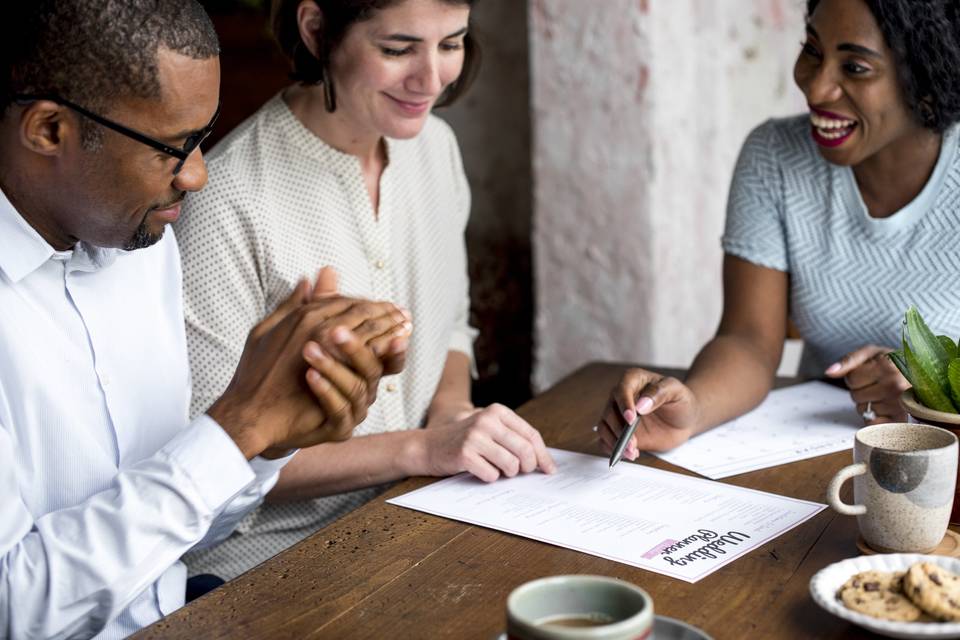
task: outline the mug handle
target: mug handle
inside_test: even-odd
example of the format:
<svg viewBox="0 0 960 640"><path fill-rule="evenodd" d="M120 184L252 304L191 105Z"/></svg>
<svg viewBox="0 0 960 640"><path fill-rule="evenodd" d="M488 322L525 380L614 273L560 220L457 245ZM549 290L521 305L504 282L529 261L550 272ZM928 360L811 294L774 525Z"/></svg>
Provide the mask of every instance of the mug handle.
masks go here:
<svg viewBox="0 0 960 640"><path fill-rule="evenodd" d="M834 510L843 515L861 515L866 513L866 507L863 505L848 505L842 501L839 494L842 486L847 480L859 475L865 474L867 470L866 463L857 463L843 468L834 476L827 488L826 499L828 503Z"/></svg>

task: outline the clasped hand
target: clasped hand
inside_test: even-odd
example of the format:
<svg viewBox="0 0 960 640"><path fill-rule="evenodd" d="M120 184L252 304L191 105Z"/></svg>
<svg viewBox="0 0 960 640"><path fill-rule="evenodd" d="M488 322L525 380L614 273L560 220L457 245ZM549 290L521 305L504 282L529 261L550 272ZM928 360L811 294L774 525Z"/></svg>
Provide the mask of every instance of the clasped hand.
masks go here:
<svg viewBox="0 0 960 640"><path fill-rule="evenodd" d="M397 373L403 368L411 325L408 314L391 303L365 301L339 295L336 291L336 279L332 270L323 270L313 290L306 281L301 281L290 296L250 332L236 372L227 389L207 412L231 436L248 459L256 455L277 456L287 450L349 438L354 427L365 419L367 409L375 399L380 378L383 374Z"/></svg>

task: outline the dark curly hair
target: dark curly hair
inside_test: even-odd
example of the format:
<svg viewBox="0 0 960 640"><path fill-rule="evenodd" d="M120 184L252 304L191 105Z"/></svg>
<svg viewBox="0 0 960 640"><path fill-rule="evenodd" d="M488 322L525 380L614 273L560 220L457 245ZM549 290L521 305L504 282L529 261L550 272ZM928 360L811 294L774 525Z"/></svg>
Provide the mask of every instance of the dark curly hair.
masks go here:
<svg viewBox="0 0 960 640"><path fill-rule="evenodd" d="M321 50L318 57L314 57L301 39L297 19L297 9L301 0L273 0L271 16L274 36L283 53L289 58L293 66L291 78L306 84L324 83L330 58L352 25L372 18L377 12L399 3L399 0L314 0L323 13L323 25L318 36ZM464 38L464 64L459 78L449 86L434 106L443 107L452 104L469 88L479 71L480 49L474 34L468 32ZM477 0L442 0L448 4L474 6ZM333 104L327 107L331 111L336 108L335 98L331 98Z"/></svg>
<svg viewBox="0 0 960 640"><path fill-rule="evenodd" d="M864 0L880 28L886 43L893 53L898 69L898 77L904 99L917 120L925 127L940 133L960 120L960 3L956 0ZM814 12L821 0L807 0L808 17Z"/></svg>
<svg viewBox="0 0 960 640"><path fill-rule="evenodd" d="M15 93L54 94L96 111L104 111L119 97L157 97L160 92L157 57L160 46L199 60L219 55L219 45L214 26L197 0L18 0L4 3L0 11L0 118L13 101ZM101 129L81 118L81 131L86 148L96 148Z"/></svg>

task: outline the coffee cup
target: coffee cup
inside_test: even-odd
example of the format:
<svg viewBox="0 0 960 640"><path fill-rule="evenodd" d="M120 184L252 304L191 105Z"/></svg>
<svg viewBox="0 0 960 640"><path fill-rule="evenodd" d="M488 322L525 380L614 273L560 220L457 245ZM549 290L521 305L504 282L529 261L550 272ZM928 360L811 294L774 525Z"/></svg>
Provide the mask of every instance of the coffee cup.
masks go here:
<svg viewBox="0 0 960 640"><path fill-rule="evenodd" d="M937 547L946 532L952 506L957 474L958 454L958 438L952 433L942 428L919 424L891 423L864 427L856 432L853 452L854 464L839 471L831 481L827 491L827 502L840 514L857 516L860 532L867 545L879 552L929 552ZM844 482L854 478L854 505L842 503L839 493Z"/></svg>
<svg viewBox="0 0 960 640"><path fill-rule="evenodd" d="M507 639L512 640L644 640L651 636L654 620L653 601L646 592L633 584L611 577L588 575L566 575L542 578L523 584L512 591L507 600Z"/></svg>

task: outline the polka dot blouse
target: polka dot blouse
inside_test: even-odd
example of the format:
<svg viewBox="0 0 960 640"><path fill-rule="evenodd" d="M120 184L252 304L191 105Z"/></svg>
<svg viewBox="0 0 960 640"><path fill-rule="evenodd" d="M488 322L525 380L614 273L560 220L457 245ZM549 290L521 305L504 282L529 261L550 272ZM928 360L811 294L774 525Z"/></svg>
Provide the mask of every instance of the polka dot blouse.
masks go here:
<svg viewBox="0 0 960 640"><path fill-rule="evenodd" d="M432 115L419 135L409 140L386 140L388 164L381 177L379 210L375 216L357 158L337 151L306 129L277 95L227 137L207 157L209 181L205 189L187 198L181 218L175 227L183 262L186 325L193 386L191 414L203 413L225 389L237 365L249 330L291 292L300 277L314 278L318 269L329 264L338 271L341 291L348 295L394 302L411 310L415 322L404 372L381 380L378 398L354 436L420 427L435 391L449 350L461 351L471 357L475 330L468 325L469 299L464 233L470 207L470 195L455 137L447 124ZM242 522L236 533L218 547L187 556L191 574L210 572L230 579L377 495L378 487L296 503L264 505Z"/></svg>

